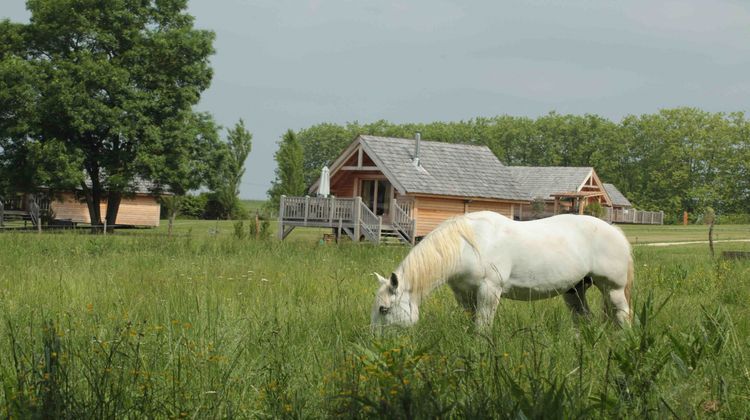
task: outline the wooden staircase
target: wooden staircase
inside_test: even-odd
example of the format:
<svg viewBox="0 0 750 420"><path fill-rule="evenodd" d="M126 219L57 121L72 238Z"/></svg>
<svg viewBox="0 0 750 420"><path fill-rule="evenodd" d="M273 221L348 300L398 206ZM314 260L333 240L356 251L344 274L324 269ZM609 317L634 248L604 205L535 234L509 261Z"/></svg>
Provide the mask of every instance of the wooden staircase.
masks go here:
<svg viewBox="0 0 750 420"><path fill-rule="evenodd" d="M404 234L397 229L391 226L384 225L381 230L380 244L391 245L402 245L404 244L411 245L411 243L404 235Z"/></svg>

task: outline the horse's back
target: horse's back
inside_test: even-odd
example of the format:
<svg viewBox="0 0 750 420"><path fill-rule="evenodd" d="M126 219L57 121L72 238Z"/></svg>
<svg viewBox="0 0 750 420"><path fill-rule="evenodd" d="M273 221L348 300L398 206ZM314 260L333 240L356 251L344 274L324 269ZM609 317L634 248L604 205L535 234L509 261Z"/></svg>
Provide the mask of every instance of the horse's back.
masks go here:
<svg viewBox="0 0 750 420"><path fill-rule="evenodd" d="M619 229L597 218L578 215L559 215L543 219L522 222L514 221L494 212L478 212L465 215L474 226L486 264L499 273L501 282L508 286L508 292L514 289L520 292L520 296L528 296L534 290L539 291L539 298L575 284L585 276L591 274L609 278L620 277L626 272L630 258L630 245Z"/></svg>

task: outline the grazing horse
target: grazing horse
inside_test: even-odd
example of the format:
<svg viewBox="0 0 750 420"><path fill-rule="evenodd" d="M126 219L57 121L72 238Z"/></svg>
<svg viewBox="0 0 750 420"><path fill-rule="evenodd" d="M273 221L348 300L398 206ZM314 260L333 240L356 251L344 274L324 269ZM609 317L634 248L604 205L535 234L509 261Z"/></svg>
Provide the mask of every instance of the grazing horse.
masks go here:
<svg viewBox="0 0 750 420"><path fill-rule="evenodd" d="M489 210L459 216L445 221L413 248L388 279L375 273L380 283L372 310L372 327L391 325L411 326L419 320L419 304L433 289L448 283L460 305L470 313L481 330L491 324L501 297L517 300L535 300L562 295L575 316L589 313L585 295L586 289L593 284L604 296L605 312L621 326L630 325L630 294L633 282L633 264L630 245L621 230L595 217L575 215L561 215L533 221L517 222Z"/></svg>

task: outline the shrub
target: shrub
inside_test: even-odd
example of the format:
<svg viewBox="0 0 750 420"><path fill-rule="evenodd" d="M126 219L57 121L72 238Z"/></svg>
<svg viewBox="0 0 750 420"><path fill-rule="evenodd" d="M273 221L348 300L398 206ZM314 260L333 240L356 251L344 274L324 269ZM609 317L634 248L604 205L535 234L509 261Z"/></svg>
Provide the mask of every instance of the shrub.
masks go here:
<svg viewBox="0 0 750 420"><path fill-rule="evenodd" d="M604 213L604 209L600 203L596 202L587 205L584 210L585 214L587 214L596 217L602 217Z"/></svg>

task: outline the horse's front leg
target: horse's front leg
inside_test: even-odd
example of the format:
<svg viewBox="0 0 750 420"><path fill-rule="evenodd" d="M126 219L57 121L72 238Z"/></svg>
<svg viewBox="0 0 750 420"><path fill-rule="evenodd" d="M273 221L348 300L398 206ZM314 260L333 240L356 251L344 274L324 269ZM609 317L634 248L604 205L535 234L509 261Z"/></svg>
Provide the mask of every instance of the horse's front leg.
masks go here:
<svg viewBox="0 0 750 420"><path fill-rule="evenodd" d="M501 293L500 289L484 280L477 290L477 300L475 318L476 325L479 330L485 330L489 328L493 322L496 311L500 301Z"/></svg>

